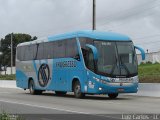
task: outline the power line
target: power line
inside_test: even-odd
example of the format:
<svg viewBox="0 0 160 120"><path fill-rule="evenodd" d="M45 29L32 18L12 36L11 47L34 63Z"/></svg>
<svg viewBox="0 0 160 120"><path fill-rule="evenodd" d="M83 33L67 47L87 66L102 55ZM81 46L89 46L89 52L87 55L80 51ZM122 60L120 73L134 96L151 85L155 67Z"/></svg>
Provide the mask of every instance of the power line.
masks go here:
<svg viewBox="0 0 160 120"><path fill-rule="evenodd" d="M56 32L57 33L59 31L60 32L62 30L47 30L48 31L36 32L30 32L32 33L36 33L49 32ZM81 25L85 26L90 25L89 21L87 24L82 23L76 24L77 27L78 26L83 26ZM75 25L72 25L68 26L62 27L64 31L65 30L69 28L76 26ZM131 10L137 8L136 6L135 8L129 9L127 10ZM145 2L147 3L143 4L144 5L150 3L150 2ZM159 1L157 0L153 0L152 2L155 1ZM118 13L119 13L119 12L118 11ZM59 28L59 27L58 26L58 28ZM47 33L47 35L48 35L48 34Z"/></svg>
<svg viewBox="0 0 160 120"><path fill-rule="evenodd" d="M131 11L131 10L137 9L137 8L142 7L142 5L137 6L133 8L126 9L125 11ZM113 16L113 15L109 15L105 17L100 19L106 19L107 18L107 19ZM152 0L151 2L147 2L143 4L143 7L145 4L148 4L152 2L154 2L159 0ZM124 12L124 11L119 11L114 16L117 16L117 14L119 15ZM120 13L120 14L119 14Z"/></svg>
<svg viewBox="0 0 160 120"><path fill-rule="evenodd" d="M160 5L160 4L156 4L156 6L153 6L149 8L145 8L145 9L143 9L144 12L146 10L152 9L156 7L159 7L158 5ZM110 20L107 21L108 21L102 24L99 25L102 26L108 23L111 23L112 21L110 17ZM133 11L129 11L132 12L132 15L137 14L137 11L133 13ZM118 14L119 12L115 14L118 14L118 15L116 15L116 18L117 16L121 16L120 14ZM127 12L127 15L129 12ZM113 18L112 16L111 17ZM154 1L155 1L155 0ZM157 0L156 1L157 1ZM159 3L159 2L158 2ZM128 17L127 17L128 18Z"/></svg>
<svg viewBox="0 0 160 120"><path fill-rule="evenodd" d="M125 24L128 24L128 22L124 22L126 23L121 23L117 25L112 27L112 30L115 30ZM146 13L145 17L153 16L154 15L158 13L152 12L150 13L148 13L148 16ZM157 7L158 7L158 6L157 5ZM111 23L111 22L110 21L110 23ZM111 25L110 24L110 26L111 26ZM103 25L103 27L104 27L104 26Z"/></svg>
<svg viewBox="0 0 160 120"><path fill-rule="evenodd" d="M159 37L160 35L160 34L157 34L153 35L147 36L134 38L132 39L141 40L147 38Z"/></svg>
<svg viewBox="0 0 160 120"><path fill-rule="evenodd" d="M74 27L75 25L71 25L69 26L61 27L64 29L62 30L67 29L71 27ZM87 24L82 23L76 24L77 25L75 26L84 25L85 26L86 24L86 26L91 24L89 23L89 21ZM57 32L57 30L46 30L48 31L44 31L45 32ZM143 5L150 3L154 1L158 1L156 0L154 0L150 2L147 2L144 4ZM41 32L30 32L33 33L42 33L43 31ZM130 9L126 9L129 10L136 9L137 7ZM142 5L137 6L139 7L140 6L141 8ZM115 16L117 16L116 14ZM59 31L61 31L60 29ZM120 10L120 12L121 12L121 11ZM119 12L118 11L118 13L119 13Z"/></svg>
<svg viewBox="0 0 160 120"><path fill-rule="evenodd" d="M151 44L160 43L160 41L153 41L155 42L151 41L150 42L146 42L140 43L144 45L147 44ZM140 44L139 42L138 44Z"/></svg>

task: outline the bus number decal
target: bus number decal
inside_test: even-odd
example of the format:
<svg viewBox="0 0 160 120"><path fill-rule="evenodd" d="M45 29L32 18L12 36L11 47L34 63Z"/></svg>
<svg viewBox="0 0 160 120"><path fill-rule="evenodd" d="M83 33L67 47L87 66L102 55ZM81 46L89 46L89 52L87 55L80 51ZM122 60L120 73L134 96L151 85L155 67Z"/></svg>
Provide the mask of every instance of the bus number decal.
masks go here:
<svg viewBox="0 0 160 120"><path fill-rule="evenodd" d="M65 67L76 67L76 62L74 61L65 61L61 62L57 62L56 64L56 67L62 67L60 68Z"/></svg>

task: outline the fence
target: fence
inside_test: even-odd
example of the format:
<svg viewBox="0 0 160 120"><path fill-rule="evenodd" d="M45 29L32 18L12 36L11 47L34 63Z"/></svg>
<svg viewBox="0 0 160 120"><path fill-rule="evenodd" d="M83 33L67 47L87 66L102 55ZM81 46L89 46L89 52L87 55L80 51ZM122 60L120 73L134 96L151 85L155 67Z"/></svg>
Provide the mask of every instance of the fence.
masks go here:
<svg viewBox="0 0 160 120"><path fill-rule="evenodd" d="M160 51L156 52L148 53L146 53L146 58L143 62L140 54L137 54L138 64L140 64L142 62L147 63L145 62L151 61L149 62L156 63L156 62L160 63Z"/></svg>
<svg viewBox="0 0 160 120"><path fill-rule="evenodd" d="M11 73L11 67L7 67L6 71L0 71L0 75L5 75L6 74L10 75ZM16 68L14 67L12 67L12 73L15 74L16 70Z"/></svg>

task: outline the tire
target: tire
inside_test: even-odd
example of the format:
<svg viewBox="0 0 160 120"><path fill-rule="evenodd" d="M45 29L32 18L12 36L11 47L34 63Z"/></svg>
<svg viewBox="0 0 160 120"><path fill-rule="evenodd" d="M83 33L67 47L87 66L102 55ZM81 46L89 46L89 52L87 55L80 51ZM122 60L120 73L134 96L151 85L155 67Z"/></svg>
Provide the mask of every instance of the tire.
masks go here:
<svg viewBox="0 0 160 120"><path fill-rule="evenodd" d="M74 96L77 98L84 98L85 94L81 92L81 86L79 81L76 81L74 85Z"/></svg>
<svg viewBox="0 0 160 120"><path fill-rule="evenodd" d="M29 91L31 95L38 95L42 94L42 90L35 90L35 85L32 79L29 83Z"/></svg>
<svg viewBox="0 0 160 120"><path fill-rule="evenodd" d="M110 99L114 99L118 97L118 93L110 93L112 94L108 94L108 95Z"/></svg>
<svg viewBox="0 0 160 120"><path fill-rule="evenodd" d="M67 92L63 91L55 91L55 93L56 95L61 96L66 95Z"/></svg>

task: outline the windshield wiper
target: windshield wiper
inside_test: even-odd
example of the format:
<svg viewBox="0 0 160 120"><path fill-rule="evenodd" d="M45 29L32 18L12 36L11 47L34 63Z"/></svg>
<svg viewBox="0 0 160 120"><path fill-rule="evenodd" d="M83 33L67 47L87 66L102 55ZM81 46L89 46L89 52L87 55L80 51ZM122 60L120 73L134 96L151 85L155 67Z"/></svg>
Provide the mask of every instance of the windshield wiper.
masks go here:
<svg viewBox="0 0 160 120"><path fill-rule="evenodd" d="M121 66L122 64L125 69L128 75L130 75L130 72L127 67L122 61L121 55L120 54L120 58Z"/></svg>

